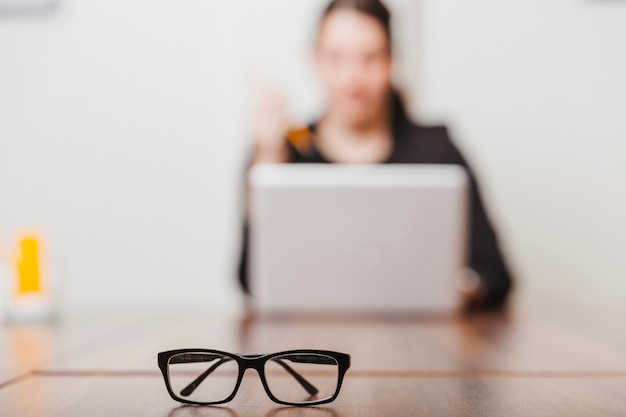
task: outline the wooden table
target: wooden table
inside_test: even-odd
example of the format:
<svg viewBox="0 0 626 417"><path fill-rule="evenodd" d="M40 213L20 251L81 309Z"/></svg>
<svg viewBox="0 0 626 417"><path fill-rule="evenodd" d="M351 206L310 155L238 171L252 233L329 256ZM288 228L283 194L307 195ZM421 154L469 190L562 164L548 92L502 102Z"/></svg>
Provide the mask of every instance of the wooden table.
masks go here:
<svg viewBox="0 0 626 417"><path fill-rule="evenodd" d="M108 416L112 415L191 416L286 416L294 415L329 416L536 416L555 415L578 416L626 416L626 334L621 317L557 316L548 317L528 309L451 318L417 317L352 317L251 318L231 313L185 307L124 312L90 312L69 316L56 325L5 325L0 332L0 416ZM156 365L156 352L180 347L203 347L238 352L259 353L298 348L313 348L343 351L352 354L352 364L338 399L329 405L306 408L280 407L267 398L256 373L248 372L234 402L218 407L184 407L169 398Z"/></svg>

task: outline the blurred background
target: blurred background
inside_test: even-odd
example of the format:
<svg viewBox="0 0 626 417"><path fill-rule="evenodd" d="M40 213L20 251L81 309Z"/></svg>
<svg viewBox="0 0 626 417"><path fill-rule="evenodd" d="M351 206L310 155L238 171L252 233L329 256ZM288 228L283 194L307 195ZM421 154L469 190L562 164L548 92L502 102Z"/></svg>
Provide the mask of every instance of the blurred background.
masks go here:
<svg viewBox="0 0 626 417"><path fill-rule="evenodd" d="M239 0L235 1L177 0L58 0L51 10L32 13L0 7L0 258L10 263L20 233L38 230L60 274L65 307L154 303L238 306L242 300L235 279L240 240L242 187L248 148L248 119L258 78L274 84L290 99L295 114L304 121L314 120L324 104L310 64L312 37L325 0ZM517 300L555 306L565 299L593 307L621 305L626 297L626 95L626 2L595 0L475 0L388 0L396 24L397 82L405 94L412 114L420 123L447 123L459 147L475 166L492 217L517 280Z"/></svg>

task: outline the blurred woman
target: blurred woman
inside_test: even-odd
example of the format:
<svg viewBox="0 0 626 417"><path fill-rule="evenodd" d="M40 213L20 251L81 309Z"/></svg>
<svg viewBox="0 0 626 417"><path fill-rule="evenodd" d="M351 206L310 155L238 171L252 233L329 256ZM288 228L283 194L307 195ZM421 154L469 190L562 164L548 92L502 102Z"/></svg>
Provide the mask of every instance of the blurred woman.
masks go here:
<svg viewBox="0 0 626 417"><path fill-rule="evenodd" d="M391 78L393 58L389 10L378 0L332 0L324 10L317 35L314 53L315 66L327 93L327 108L322 118L302 132L293 131L294 122L290 117L285 100L276 92L266 94L253 119L253 163L382 163L459 164L466 169L470 177L471 218L470 225L470 265L473 271L468 277L464 290L467 307L490 307L502 304L511 288L511 278L498 247L496 236L484 210L476 180L466 161L452 142L445 127L441 126L432 127L418 126L408 118L399 95L392 85ZM247 224L244 230L243 252L239 272L239 277L243 290L248 292L247 244Z"/></svg>

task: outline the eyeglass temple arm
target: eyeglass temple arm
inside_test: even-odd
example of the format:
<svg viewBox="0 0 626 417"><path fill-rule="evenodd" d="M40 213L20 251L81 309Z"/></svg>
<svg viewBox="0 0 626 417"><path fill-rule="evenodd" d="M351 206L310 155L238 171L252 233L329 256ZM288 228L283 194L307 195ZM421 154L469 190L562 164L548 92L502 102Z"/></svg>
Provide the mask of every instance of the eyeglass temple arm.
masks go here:
<svg viewBox="0 0 626 417"><path fill-rule="evenodd" d="M225 362L232 360L231 358L223 357L201 374L194 380L180 391L180 395L185 396L191 395L200 384L214 371ZM282 366L290 375L294 377L311 396L315 395L319 392L317 388L280 359L272 359Z"/></svg>
<svg viewBox="0 0 626 417"><path fill-rule="evenodd" d="M218 361L201 374L194 380L188 385L179 392L183 396L187 396L191 395L200 384L216 369L224 363L233 359L224 357Z"/></svg>
<svg viewBox="0 0 626 417"><path fill-rule="evenodd" d="M285 369L290 375L294 377L311 396L315 395L319 392L317 388L310 383L302 376L287 364L279 358L271 360L277 363Z"/></svg>

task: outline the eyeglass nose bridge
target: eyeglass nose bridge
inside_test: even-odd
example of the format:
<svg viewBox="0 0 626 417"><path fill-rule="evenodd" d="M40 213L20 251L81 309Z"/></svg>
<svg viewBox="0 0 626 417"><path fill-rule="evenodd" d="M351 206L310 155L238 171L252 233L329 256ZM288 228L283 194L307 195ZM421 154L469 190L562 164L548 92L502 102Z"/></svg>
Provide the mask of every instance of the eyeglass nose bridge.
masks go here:
<svg viewBox="0 0 626 417"><path fill-rule="evenodd" d="M244 355L239 355L242 360L240 363L241 368L240 371L241 378L242 380L246 372L250 369L256 372L259 377L264 388L267 394L271 396L270 392L265 379L264 363L263 354L248 354Z"/></svg>
<svg viewBox="0 0 626 417"><path fill-rule="evenodd" d="M240 358L243 359L241 366L241 372L244 373L248 369L254 369L259 371L263 368L263 364L264 360L262 358L266 355L260 354L248 354L244 355L240 355Z"/></svg>

